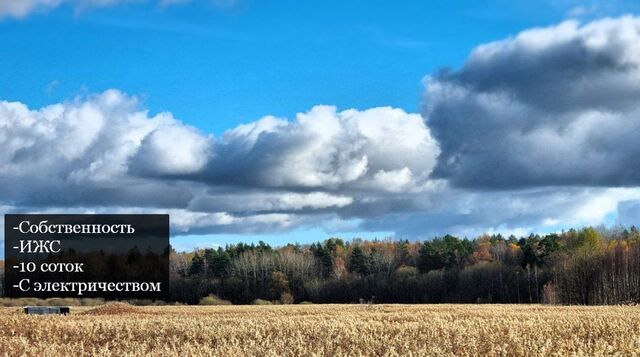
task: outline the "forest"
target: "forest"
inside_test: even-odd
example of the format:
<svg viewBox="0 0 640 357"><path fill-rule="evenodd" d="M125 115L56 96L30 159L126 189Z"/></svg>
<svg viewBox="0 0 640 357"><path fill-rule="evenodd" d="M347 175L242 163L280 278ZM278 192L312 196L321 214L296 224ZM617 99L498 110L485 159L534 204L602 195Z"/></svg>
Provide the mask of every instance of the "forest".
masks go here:
<svg viewBox="0 0 640 357"><path fill-rule="evenodd" d="M354 239L350 241L334 238L308 245L290 244L276 249L263 242L249 245L241 243L215 249L204 249L189 253L171 253L171 300L194 304L211 294L236 304L248 304L258 299L278 303L355 303L359 302L380 303L535 303L588 305L634 303L640 301L640 232L636 227L596 228L588 227L578 230L573 229L557 233L524 237L489 235L468 239L447 235L420 242L401 240L369 240Z"/></svg>
<svg viewBox="0 0 640 357"><path fill-rule="evenodd" d="M530 303L595 305L640 303L640 231L633 226L612 228L592 227L543 235L532 234L526 237L484 235L471 239L447 235L423 241L394 240L390 239L372 240L332 238L311 244L290 244L280 247L273 247L263 242L256 244L241 243L189 252L170 251L170 302L193 304L207 302L229 302L235 304L267 303ZM3 273L3 265L0 260L0 277Z"/></svg>

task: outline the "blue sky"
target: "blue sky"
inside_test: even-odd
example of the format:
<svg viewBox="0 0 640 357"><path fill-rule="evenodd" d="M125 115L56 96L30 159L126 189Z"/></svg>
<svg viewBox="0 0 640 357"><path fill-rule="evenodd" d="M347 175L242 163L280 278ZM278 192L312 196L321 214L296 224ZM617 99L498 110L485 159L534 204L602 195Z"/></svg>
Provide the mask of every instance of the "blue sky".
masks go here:
<svg viewBox="0 0 640 357"><path fill-rule="evenodd" d="M606 33L611 44L635 54L632 42L618 44L615 32L635 26L624 19L610 25L598 20L640 13L640 5L631 1L409 1L398 3L379 1L182 1L174 3L153 1L37 0L4 0L0 7L0 98L9 109L0 112L0 124L61 120L60 127L39 128L38 124L0 135L0 148L14 153L0 177L0 183L25 184L20 192L0 192L3 211L155 211L180 210L184 221L174 230L185 250L192 246L263 240L273 244L321 240L329 236L422 238L451 232L464 235L494 232L525 234L529 231L550 231L575 225L628 223L634 219L640 197L636 172L609 168L605 156L627 167L635 166L633 148L606 151L624 135L619 131L608 133L601 147L582 148L579 135L557 139L576 139L575 151L549 153L536 141L539 136L523 138L522 151L554 168L522 169L522 159L504 154L513 151L494 144L512 133L526 134L521 127L492 127L505 111L483 106L467 115L451 108L468 108L492 91L492 77L514 98L526 92L525 88L540 88L517 102L535 112L551 99L539 98L547 84L534 79L552 65L565 72L567 62L546 62L556 45L547 43L529 63L512 54L514 48L528 49L527 34L521 42L513 37L536 28L547 28L555 37L567 33L588 45L595 34L587 24ZM320 144L335 149L317 168L307 162L318 155L292 156L299 148L290 143L306 141L296 133L316 133ZM122 153L114 148L127 145L116 138L139 129L136 116L145 118L138 147ZM17 156L46 155L36 167L13 167ZM327 116L333 117L321 131L340 125L340 135L325 138L315 128ZM636 88L617 77L620 96L638 100ZM458 86L476 90L460 100L440 90ZM615 99L601 105L637 122L636 110L613 108ZM502 41L490 59L475 48L494 41ZM599 175L579 175L583 161L597 164ZM79 137L52 138L50 134L77 128ZM78 141L81 153L48 139ZM56 103L70 114L54 114L39 109ZM124 171L100 169L116 156ZM349 145L355 136L373 143L368 149ZM368 135L374 130L395 133L391 141ZM475 122L485 124L486 133L464 118L490 113ZM514 63L517 73L500 77L505 64ZM32 172L50 172L49 181L33 179ZM589 129L582 115L567 123ZM547 114L559 126L567 112ZM501 214L488 215L494 208L486 202L501 202ZM99 114L73 114L78 108L92 108ZM393 145L416 132L404 148ZM11 102L28 107L29 114L21 114ZM47 190L72 191L68 196L51 194ZM298 112L316 119L297 122ZM625 222L618 222L619 207L624 207ZM245 130L248 126L262 135L257 139ZM24 134L23 145L8 140ZM248 142L253 145L249 151L236 151ZM559 166L554 160L561 156L570 158ZM108 195L114 199L91 199L92 195ZM598 96L596 90L575 100ZM559 25L570 18L576 25ZM576 86L583 77L569 78ZM172 119L160 118L165 111ZM63 158L66 164L54 167Z"/></svg>
<svg viewBox="0 0 640 357"><path fill-rule="evenodd" d="M1 49L0 97L7 100L18 100L37 108L88 92L92 93L114 88L142 97L151 112L170 111L178 118L207 132L219 133L231 127L269 114L289 117L316 104L331 104L343 109L394 106L413 112L419 111L423 86L420 79L440 68L460 66L472 48L481 43L503 38L531 27L551 25L565 19L577 3L566 1L408 1L396 6L384 1L334 1L312 2L284 1L242 1L224 8L206 1L166 6L153 2L134 3L79 10L68 4L19 19L8 18L0 23L3 45ZM616 9L598 10L612 15L629 11L634 7L622 4Z"/></svg>

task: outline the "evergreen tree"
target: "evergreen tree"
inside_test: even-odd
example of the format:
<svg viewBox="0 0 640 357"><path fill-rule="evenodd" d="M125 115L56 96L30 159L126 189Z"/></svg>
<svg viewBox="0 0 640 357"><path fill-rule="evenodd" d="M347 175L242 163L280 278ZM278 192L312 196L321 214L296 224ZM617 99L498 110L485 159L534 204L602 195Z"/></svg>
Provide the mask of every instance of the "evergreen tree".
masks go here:
<svg viewBox="0 0 640 357"><path fill-rule="evenodd" d="M368 259L364 254L362 250L359 246L355 246L352 251L350 263L350 271L365 275L369 273Z"/></svg>

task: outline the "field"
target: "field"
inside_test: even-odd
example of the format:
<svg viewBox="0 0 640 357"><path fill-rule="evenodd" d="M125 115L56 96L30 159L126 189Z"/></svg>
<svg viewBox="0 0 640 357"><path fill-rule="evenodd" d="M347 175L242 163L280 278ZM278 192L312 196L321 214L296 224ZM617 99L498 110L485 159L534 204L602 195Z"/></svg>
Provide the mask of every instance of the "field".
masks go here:
<svg viewBox="0 0 640 357"><path fill-rule="evenodd" d="M631 306L609 307L566 307L510 305L285 305L263 306L192 306L138 307L116 304L94 308L84 307L75 308L70 316L24 316L15 308L0 308L0 353L10 356L19 355L47 356L54 355L138 355L293 356L462 356L485 355L501 356L598 355L640 355L640 308Z"/></svg>

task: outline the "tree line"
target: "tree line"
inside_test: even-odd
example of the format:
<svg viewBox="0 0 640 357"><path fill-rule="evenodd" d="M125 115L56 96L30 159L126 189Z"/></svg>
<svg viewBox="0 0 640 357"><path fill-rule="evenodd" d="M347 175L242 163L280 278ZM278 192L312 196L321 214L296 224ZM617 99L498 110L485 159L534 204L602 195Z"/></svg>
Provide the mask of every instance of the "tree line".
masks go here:
<svg viewBox="0 0 640 357"><path fill-rule="evenodd" d="M601 304L640 303L640 232L636 227L596 228L588 227L578 230L573 229L559 233L521 237L484 234L472 240L448 235L421 242L402 240L370 240L354 239L350 241L334 238L308 245L294 244L274 248L263 242L256 244L233 244L215 249L202 249L191 252L170 251L170 301L195 304L212 295L239 305L261 300L284 303L346 303L363 302L386 303L506 303ZM3 275L3 265L0 261L0 275Z"/></svg>
<svg viewBox="0 0 640 357"><path fill-rule="evenodd" d="M542 303L565 304L616 304L640 301L640 232L636 227L607 229L589 227L557 233L524 237L489 235L468 239L448 235L421 242L410 242L406 240L369 240L354 239L350 241L334 238L308 245L290 244L276 249L263 242L251 245L242 243L214 249L203 249L188 253L171 252L171 300L195 304L205 296L214 295L237 304L251 303L257 299L287 303L311 302L316 303L349 303L365 301L379 303Z"/></svg>

